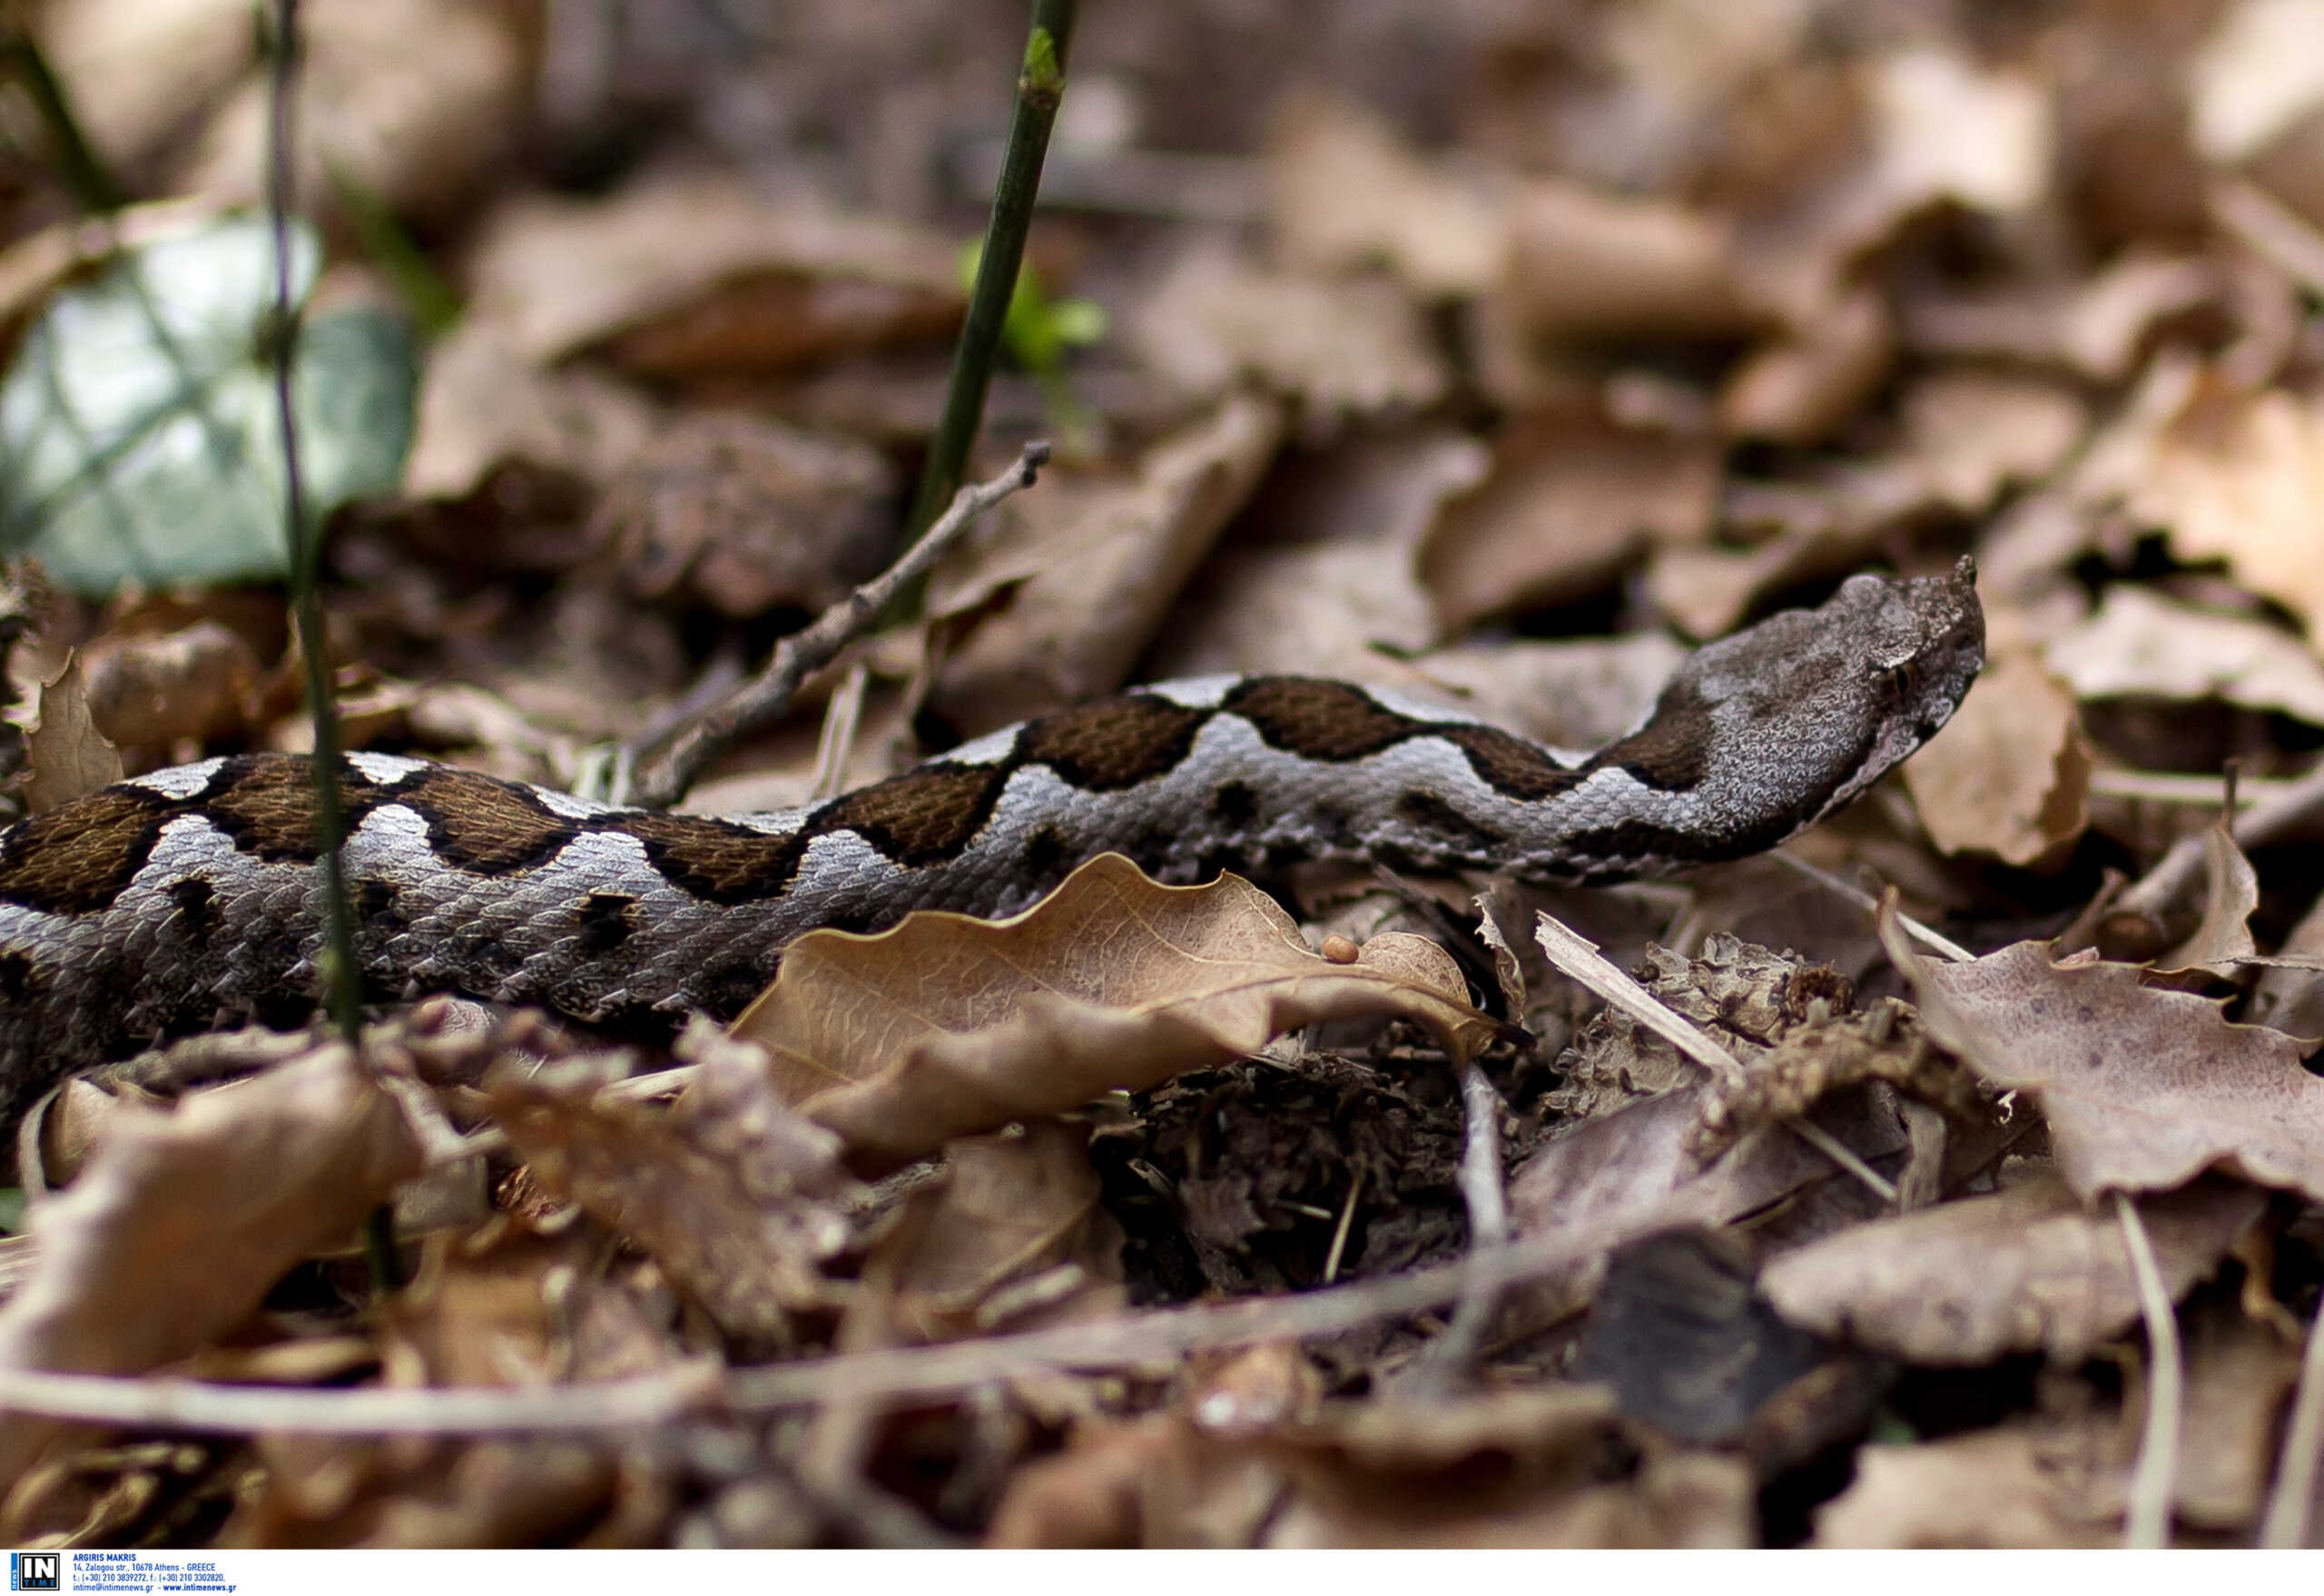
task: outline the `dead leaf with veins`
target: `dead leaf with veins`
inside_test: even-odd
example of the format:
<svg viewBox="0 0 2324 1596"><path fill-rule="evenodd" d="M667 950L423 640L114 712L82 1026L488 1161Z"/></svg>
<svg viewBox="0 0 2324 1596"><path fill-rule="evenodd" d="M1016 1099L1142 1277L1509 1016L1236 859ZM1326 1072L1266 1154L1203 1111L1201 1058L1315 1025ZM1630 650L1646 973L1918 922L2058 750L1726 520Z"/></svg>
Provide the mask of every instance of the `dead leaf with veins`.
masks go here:
<svg viewBox="0 0 2324 1596"><path fill-rule="evenodd" d="M1992 661L1954 718L1903 770L1903 778L1931 839L1944 853L1988 853L2014 865L2034 865L2080 834L2087 822L2087 794L2093 758L2079 727L2073 694L2048 674L2037 655L2015 651Z"/></svg>
<svg viewBox="0 0 2324 1596"><path fill-rule="evenodd" d="M37 717L25 735L25 799L28 811L38 814L123 778L124 772L120 752L96 726L81 664L76 655L70 655L55 679L42 683L33 708Z"/></svg>
<svg viewBox="0 0 2324 1596"><path fill-rule="evenodd" d="M2111 1207L2090 1207L2058 1180L2037 1177L2015 1182L1997 1194L1964 1197L1915 1213L1874 1219L1777 1256L1760 1273L1758 1286L1787 1322L1921 1365L1984 1365L2008 1355L2040 1351L2057 1363L2074 1364L2141 1322L2140 1298L2122 1227ZM2139 1205L2168 1294L2176 1301L2211 1275L2266 1208L2266 1193L2239 1183L2212 1179L2142 1199Z"/></svg>
<svg viewBox="0 0 2324 1596"><path fill-rule="evenodd" d="M2026 1093L2043 1113L2060 1173L2078 1197L2174 1189L2209 1168L2324 1202L2324 1082L2301 1068L2302 1044L2277 1030L2228 1023L2215 1001L2141 985L2138 967L2083 959L2055 964L2042 943L2023 941L1968 963L1940 965L1913 948L1884 910L1881 933L1891 958L1914 987L1929 1035L1961 1056L1990 1088Z"/></svg>
<svg viewBox="0 0 2324 1596"><path fill-rule="evenodd" d="M886 1168L934 1150L950 1138L1068 1109L1108 1090L1147 1089L1176 1074L1256 1051L1274 1037L1319 1020L1394 1016L1422 1023L1463 1058L1499 1034L1499 1026L1467 1005L1465 981L1447 953L1423 938L1397 932L1374 938L1354 964L1335 964L1308 951L1293 923L1266 894L1231 874L1204 887L1163 887L1117 854L1087 862L1039 904L998 923L950 913L918 913L876 937L816 931L788 946L775 983L734 1023L734 1034L768 1049L779 1091L807 1118L839 1132L858 1166Z"/></svg>
<svg viewBox="0 0 2324 1596"><path fill-rule="evenodd" d="M497 1120L541 1187L587 1212L656 1263L731 1335L786 1345L793 1340L794 1314L833 1307L841 1294L821 1267L852 1239L843 1208L854 1187L841 1167L838 1138L785 1108L771 1089L757 1050L729 1042L714 1032L690 1035L681 1045L696 1059L693 1078L674 1102L663 1107L625 1100L603 1089L622 1078L619 1056L583 1056L501 1073L487 1083Z"/></svg>
<svg viewBox="0 0 2324 1596"><path fill-rule="evenodd" d="M2213 700L2283 714L2324 726L2324 662L2280 626L2178 603L2141 586L2119 583L2108 588L2095 614L2045 647L2047 665L2084 701L2128 697L2190 701Z"/></svg>

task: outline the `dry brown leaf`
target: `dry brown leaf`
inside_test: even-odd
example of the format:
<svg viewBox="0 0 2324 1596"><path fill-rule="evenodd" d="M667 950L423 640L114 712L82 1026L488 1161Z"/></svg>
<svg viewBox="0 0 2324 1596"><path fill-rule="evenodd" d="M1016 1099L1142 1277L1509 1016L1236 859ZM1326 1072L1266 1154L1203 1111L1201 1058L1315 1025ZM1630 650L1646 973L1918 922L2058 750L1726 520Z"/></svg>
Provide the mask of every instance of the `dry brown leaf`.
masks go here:
<svg viewBox="0 0 2324 1596"><path fill-rule="evenodd" d="M31 1210L41 1256L35 1272L0 1314L0 1365L81 1372L135 1374L196 1351L247 1317L287 1268L319 1249L350 1238L364 1217L422 1165L419 1145L403 1115L340 1044L328 1044L271 1073L198 1095L169 1112L124 1110L93 1159L65 1193ZM41 1449L54 1427L20 1419L0 1429L0 1479L13 1480Z"/></svg>
<svg viewBox="0 0 2324 1596"><path fill-rule="evenodd" d="M2199 926L2180 944L2153 961L2153 969L2168 974L2199 969L2221 977L2232 976L2240 961L2253 957L2258 951L2248 922L2259 904L2260 890L2257 873L2224 823L2215 823L2205 832L2205 907Z"/></svg>
<svg viewBox="0 0 2324 1596"><path fill-rule="evenodd" d="M1776 1257L1762 1269L1758 1286L1790 1323L1922 1365L1979 1365L2011 1354L2043 1351L2054 1362L2073 1364L2141 1320L2140 1299L2121 1225L2111 1207L2087 1208L2061 1181L2035 1177L1987 1195L1859 1225ZM2142 1199L2139 1205L2168 1293L2175 1301L2210 1276L2266 1208L2266 1195L2254 1187L2216 1179Z"/></svg>
<svg viewBox="0 0 2324 1596"><path fill-rule="evenodd" d="M1413 549L1446 497L1473 485L1485 471L1485 448L1462 430L1433 423L1391 430L1366 428L1316 451L1302 451L1279 458L1240 517L1244 527L1262 534L1224 541L1187 586L1157 638L1146 669L1156 679L1231 672L1320 675L1410 685L1395 657L1425 647L1436 635L1436 619L1413 572Z"/></svg>
<svg viewBox="0 0 2324 1596"><path fill-rule="evenodd" d="M1224 248L1202 247L1184 253L1126 321L1124 331L1144 363L1165 381L1190 395L1208 399L1251 379L1298 404L1305 435L1326 438L1349 419L1412 414L1434 403L1447 392L1451 379L1419 311L1395 283L1377 277L1341 281L1263 270Z"/></svg>
<svg viewBox="0 0 2324 1596"><path fill-rule="evenodd" d="M593 345L615 342L635 368L665 375L776 369L901 341L940 338L956 323L963 304L950 243L942 237L899 223L771 202L762 192L739 179L710 178L631 185L609 201L586 202L520 195L504 203L479 227L471 270L471 313L496 322L528 360L548 361Z"/></svg>
<svg viewBox="0 0 2324 1596"><path fill-rule="evenodd" d="M526 0L320 0L301 8L295 183L311 205L332 206L350 190L404 215L441 216L472 195L479 180L516 148L526 128L527 102L538 64L541 17ZM193 151L182 187L232 203L253 204L264 199L270 85L263 71L252 71L213 117ZM158 52L137 82L169 82L180 69L178 61ZM256 37L244 17L229 17L247 49Z"/></svg>
<svg viewBox="0 0 2324 1596"><path fill-rule="evenodd" d="M1547 179L1519 190L1509 203L1510 251L1498 297L1513 333L1528 343L1616 337L1721 337L1749 331L1762 317L1744 305L1735 281L1734 240L1727 222L1661 199L1611 197L1569 182Z"/></svg>
<svg viewBox="0 0 2324 1596"><path fill-rule="evenodd" d="M1906 457L1934 499L1966 516L1984 516L2007 487L2043 479L2060 467L2086 431L2086 407L2068 386L2043 379L1969 368L1936 371L1913 384L1899 401Z"/></svg>
<svg viewBox="0 0 2324 1596"><path fill-rule="evenodd" d="M404 468L403 493L409 498L456 500L478 492L500 468L514 466L568 473L592 482L620 468L650 439L657 420L651 407L632 390L589 369L546 372L522 353L509 330L481 315L469 315L431 346L422 379L413 442Z"/></svg>
<svg viewBox="0 0 2324 1596"><path fill-rule="evenodd" d="M703 605L736 617L752 617L784 606L819 612L874 574L866 562L891 538L894 470L880 452L853 439L810 433L743 412L695 410L660 429L606 483L591 526L612 544L626 585L643 597Z"/></svg>
<svg viewBox="0 0 2324 1596"><path fill-rule="evenodd" d="M2251 159L2324 107L2324 61L2314 48L2324 11L2314 0L2236 0L2220 10L2216 25L2188 62L2191 133L2195 149L2210 162L2228 166Z"/></svg>
<svg viewBox="0 0 2324 1596"><path fill-rule="evenodd" d="M2033 865L2079 835L2087 823L2087 795L2092 759L2078 725L2073 694L2048 674L2036 654L2008 653L1989 663L1976 688L1946 726L1904 768L1904 780L1933 842L1945 853L1970 852L1992 854L2014 865Z"/></svg>
<svg viewBox="0 0 2324 1596"><path fill-rule="evenodd" d="M890 1310L891 1325L911 1341L936 1341L961 1335L1026 1330L1118 1312L1128 1301L1118 1283L1121 1232L1100 1204L1099 1180L1089 1162L1087 1129L1041 1120L1009 1131L955 1139L945 1149L946 1181L920 1222L899 1232L901 1246L887 1252L896 1299Z"/></svg>
<svg viewBox="0 0 2324 1596"><path fill-rule="evenodd" d="M2315 507L2324 501L2324 402L2281 389L2240 393L2217 375L2206 375L2163 429L2132 489L2132 511L2164 528L2174 555L2185 564L2222 558L2245 588L2280 603L2301 621L2312 647L2324 644L2324 538L2317 535Z"/></svg>
<svg viewBox="0 0 2324 1596"><path fill-rule="evenodd" d="M2324 725L2324 662L2280 627L2261 621L2213 613L2171 601L2139 585L2118 584L2108 589L2095 615L2046 647L2046 663L2083 700L2135 697L2188 700L2215 699Z"/></svg>
<svg viewBox="0 0 2324 1596"><path fill-rule="evenodd" d="M1486 616L1528 606L1572 602L1605 586L1650 543L1694 543L1707 535L1718 508L1722 450L1715 442L1615 428L1584 416L1546 415L1512 422L1496 438L1492 471L1476 487L1446 502L1418 551L1419 569L1443 631L1457 634Z"/></svg>
<svg viewBox="0 0 2324 1596"><path fill-rule="evenodd" d="M729 1334L786 1344L793 1312L831 1306L835 1294L819 1267L852 1237L839 1207L851 1187L839 1167L840 1144L827 1131L793 1115L770 1090L759 1054L700 1031L681 1044L697 1060L694 1078L675 1102L663 1109L604 1096L600 1089L622 1076L617 1062L583 1058L497 1075L490 1084L498 1120L538 1181L645 1252Z"/></svg>
<svg viewBox="0 0 2324 1596"><path fill-rule="evenodd" d="M1491 1039L1497 1027L1466 1004L1466 985L1448 954L1423 938L1393 932L1372 940L1356 964L1334 964L1309 951L1274 900L1233 875L1201 888L1161 887L1117 854L1087 862L1040 904L996 923L948 913L919 913L876 937L817 931L787 947L776 982L735 1022L734 1034L768 1049L779 1091L809 1118L839 1132L860 1165L886 1167L933 1151L950 1138L1068 1109L1108 1090L1145 1089L1180 1072L1253 1052L1280 1033L1322 1019L1396 1015L1426 1025L1463 1055Z"/></svg>
<svg viewBox="0 0 2324 1596"><path fill-rule="evenodd" d="M86 679L89 713L113 744L137 751L146 764L168 764L178 743L246 734L257 717L261 664L245 637L217 620L203 618L177 630L153 635L110 634L87 645L79 657Z"/></svg>
<svg viewBox="0 0 2324 1596"><path fill-rule="evenodd" d="M1831 1162L1785 1128L1769 1127L1752 1131L1708 1164L1693 1149L1711 1089L1699 1085L1631 1103L1568 1130L1533 1154L1510 1179L1511 1220L1528 1244L1552 1254L1569 1248L1580 1256L1575 1266L1530 1290L1529 1315L1541 1323L1554 1320L1589 1303L1602 1280L1609 1251L1652 1232L1691 1226L1718 1227L1832 1177ZM1867 1116L1859 1107L1834 1105L1817 1112L1817 1122L1867 1161L1902 1150L1905 1142L1892 1116Z"/></svg>
<svg viewBox="0 0 2324 1596"><path fill-rule="evenodd" d="M2136 966L2087 960L2054 964L2042 943L2023 941L1969 963L1940 965L1919 955L1884 911L1882 941L1915 991L1929 1034L1961 1056L1990 1087L2025 1091L2042 1106L2061 1175L2084 1201L2108 1190L2148 1191L2175 1188L2210 1167L2324 1201L2324 1082L2301 1069L2302 1045L2275 1030L2229 1024L2216 1003L2182 993L2142 987Z"/></svg>
<svg viewBox="0 0 2324 1596"><path fill-rule="evenodd" d="M1214 412L1150 448L1129 479L1052 473L1036 492L1010 501L996 536L939 568L928 611L966 635L947 663L929 705L968 735L1114 691L1157 634L1174 599L1257 483L1284 438L1284 409L1274 401L1240 394L1224 400Z"/></svg>
<svg viewBox="0 0 2324 1596"><path fill-rule="evenodd" d="M2073 1477L2052 1466L2037 1433L2022 1426L1978 1431L1916 1445L1866 1445L1856 1453L1856 1479L1846 1491L1817 1511L1815 1545L1834 1548L2044 1548L2114 1544L2120 1537L2112 1522L2091 1520L2076 1499Z"/></svg>
<svg viewBox="0 0 2324 1596"><path fill-rule="evenodd" d="M1293 92L1275 111L1265 150L1276 251L1293 268L1331 274L1384 263L1420 295L1446 298L1482 292L1498 277L1507 243L1507 225L1487 190L1430 163L1402 145L1386 124L1357 105L1322 94Z"/></svg>
<svg viewBox="0 0 2324 1596"><path fill-rule="evenodd" d="M1749 1543L1754 1524L1749 1466L1739 1459L1664 1452L1650 1454L1632 1478L1609 1480L1620 1442L1610 1394L1593 1385L1550 1384L1423 1404L1381 1400L1329 1406L1310 1424L1286 1428L1265 1450L1292 1482L1291 1498L1266 1527L1265 1545L1281 1548L1457 1546L1731 1546Z"/></svg>
<svg viewBox="0 0 2324 1596"><path fill-rule="evenodd" d="M1801 446L1822 442L1856 413L1867 398L1886 379L1895 356L1895 332L1886 298L1876 289L1859 288L1820 308L1818 315L1785 339L1766 345L1740 365L1722 389L1718 400L1718 420L1726 435Z"/></svg>
<svg viewBox="0 0 2324 1596"><path fill-rule="evenodd" d="M2052 177L2054 135L2046 88L2026 73L2005 69L1986 72L1967 56L1943 48L1912 48L1886 57L1870 69L1870 95L1875 113L1878 184L1898 211L1935 200L1948 200L1974 210L2001 213L2024 212L2043 198Z"/></svg>
<svg viewBox="0 0 2324 1596"><path fill-rule="evenodd" d="M95 724L78 654L70 654L55 679L43 683L32 710L38 716L25 734L25 803L30 813L41 813L123 778L124 771L119 752Z"/></svg>

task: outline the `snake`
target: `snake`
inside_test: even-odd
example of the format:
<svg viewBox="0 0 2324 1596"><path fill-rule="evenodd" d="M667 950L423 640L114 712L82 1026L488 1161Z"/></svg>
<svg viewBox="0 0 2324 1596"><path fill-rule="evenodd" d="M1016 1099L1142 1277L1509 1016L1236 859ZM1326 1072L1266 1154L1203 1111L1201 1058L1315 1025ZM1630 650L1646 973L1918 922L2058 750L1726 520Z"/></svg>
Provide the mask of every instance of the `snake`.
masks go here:
<svg viewBox="0 0 2324 1596"><path fill-rule="evenodd" d="M607 805L417 757L371 751L342 754L338 775L358 961L368 998L385 1002L438 991L541 1008L613 1033L666 1037L694 1011L729 1020L771 982L784 945L816 928L876 931L922 908L1002 918L1031 906L1087 859L1118 852L1163 882L1195 882L1230 870L1266 882L1309 860L1420 872L1494 871L1524 882L1594 883L1671 874L1767 851L1846 804L1945 725L1984 664L1984 621L1966 557L1947 575L1848 576L1819 607L1783 611L1689 655L1637 729L1590 754L1566 754L1467 716L1351 682L1289 675L1226 675L1151 685L992 732L891 777L803 809L713 817ZM185 1035L248 1023L295 1028L318 1006L327 886L308 757L255 751L159 770L84 794L0 832L0 1126L11 1126L67 1074Z"/></svg>

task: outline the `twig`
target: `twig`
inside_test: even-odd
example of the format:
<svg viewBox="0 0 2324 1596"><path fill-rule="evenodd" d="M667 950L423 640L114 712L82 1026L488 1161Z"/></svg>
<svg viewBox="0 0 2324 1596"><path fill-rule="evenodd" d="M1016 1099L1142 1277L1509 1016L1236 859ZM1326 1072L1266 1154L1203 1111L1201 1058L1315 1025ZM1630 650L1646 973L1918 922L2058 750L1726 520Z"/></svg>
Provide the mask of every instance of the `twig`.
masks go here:
<svg viewBox="0 0 2324 1596"><path fill-rule="evenodd" d="M271 331L276 397L283 465L283 517L290 565L290 587L313 735L310 772L315 797L316 847L322 867L327 957L318 961L324 1006L349 1046L361 1055L361 980L343 855L345 819L340 785L340 744L328 664L320 586L320 528L307 527L292 389L300 325L292 298L289 223L293 182L293 117L298 50L297 0L276 0L269 94L267 201L274 251L275 295ZM390 1292L402 1283L390 1209L382 1207L373 1212L366 1227L366 1251L375 1288Z"/></svg>
<svg viewBox="0 0 2324 1596"><path fill-rule="evenodd" d="M290 1389L0 1368L0 1410L104 1424L234 1434L265 1432L349 1435L628 1433L706 1413L783 1411L834 1401L942 1397L989 1384L1061 1370L1116 1369L1253 1343L1331 1335L1435 1307L1482 1285L1503 1289L1566 1273L1593 1251L1586 1243L1532 1247L1520 1242L1481 1257L1308 1293L1137 1313L1108 1321L978 1340L860 1353L732 1371L720 1387L714 1372L699 1364L636 1378L545 1388Z"/></svg>
<svg viewBox="0 0 2324 1596"><path fill-rule="evenodd" d="M1596 946L1544 911L1537 916L1536 939L1552 968L1573 980L1711 1072L1718 1091L1738 1095L1746 1079L1746 1068L1736 1055L1685 1017L1660 1001L1600 953ZM1889 1205L1896 1206L1897 1188L1831 1135L1804 1118L1787 1117L1781 1123Z"/></svg>
<svg viewBox="0 0 2324 1596"><path fill-rule="evenodd" d="M2094 771L2089 778L2088 790L2092 796L2179 806L2217 809L2222 804L2225 796L2220 780L2214 776L2142 771ZM2245 775L2239 783L2237 802L2246 811L2291 785L2290 781Z"/></svg>
<svg viewBox="0 0 2324 1596"><path fill-rule="evenodd" d="M761 674L734 689L669 741L666 750L639 778L635 801L650 807L665 807L682 796L701 771L741 739L783 715L803 681L868 630L898 593L924 575L980 514L1015 493L1032 486L1051 451L1046 441L1025 444L1017 461L1006 471L986 482L960 488L943 517L886 571L828 609L809 626L783 639Z"/></svg>
<svg viewBox="0 0 2324 1596"><path fill-rule="evenodd" d="M1464 1115L1464 1145L1457 1181L1469 1216L1469 1263L1477 1265L1509 1242L1510 1227L1502 1163L1500 1120L1503 1099L1482 1069L1473 1061L1463 1066L1461 1083ZM1444 1395L1468 1377L1501 1305L1501 1289L1479 1270L1479 1280L1462 1289L1451 1321L1415 1372L1410 1387L1416 1397Z"/></svg>
<svg viewBox="0 0 2324 1596"><path fill-rule="evenodd" d="M2116 1193L2115 1206L2139 1291L2150 1350L2146 1414L2126 1512L2123 1542L2126 1549L2158 1549L2167 1545L2181 1418L2181 1355L2174 1313L2136 1206L2127 1195Z"/></svg>
<svg viewBox="0 0 2324 1596"><path fill-rule="evenodd" d="M919 486L907 530L918 538L960 484L979 425L1031 222L1049 139L1065 85L1064 74L1075 15L1075 0L1033 0L1032 17L1008 139L970 298L948 384L945 406Z"/></svg>
<svg viewBox="0 0 2324 1596"><path fill-rule="evenodd" d="M2324 813L2324 762L2313 770L2274 791L2243 812L2235 823L2235 839L2246 851L2273 843ZM2127 890L2116 902L2117 912L2129 911L2156 921L2185 893L2205 869L2206 842L2200 832L2176 842L2148 873Z"/></svg>
<svg viewBox="0 0 2324 1596"><path fill-rule="evenodd" d="M1335 1284L1364 1178L1364 1170L1360 1165L1354 1171L1347 1195L1339 1215L1324 1264L1322 1281L1325 1287Z"/></svg>
<svg viewBox="0 0 2324 1596"><path fill-rule="evenodd" d="M1784 850L1777 850L1771 857L1797 872L1870 912L1877 912L1879 901L1862 890ZM1896 917L1899 925L1915 941L1947 960L1957 962L1973 962L1976 956L1922 923L1899 912Z"/></svg>
<svg viewBox="0 0 2324 1596"><path fill-rule="evenodd" d="M2295 281L2310 294L2324 298L2324 240L2308 222L2253 182L2239 178L2214 180L2206 196L2211 216L2251 250Z"/></svg>
<svg viewBox="0 0 2324 1596"><path fill-rule="evenodd" d="M2295 1549L2307 1545L2309 1515L2319 1469L2324 1463L2324 1305L2320 1305L2309 1329L2297 1389L2261 1529L2260 1545L2273 1549Z"/></svg>

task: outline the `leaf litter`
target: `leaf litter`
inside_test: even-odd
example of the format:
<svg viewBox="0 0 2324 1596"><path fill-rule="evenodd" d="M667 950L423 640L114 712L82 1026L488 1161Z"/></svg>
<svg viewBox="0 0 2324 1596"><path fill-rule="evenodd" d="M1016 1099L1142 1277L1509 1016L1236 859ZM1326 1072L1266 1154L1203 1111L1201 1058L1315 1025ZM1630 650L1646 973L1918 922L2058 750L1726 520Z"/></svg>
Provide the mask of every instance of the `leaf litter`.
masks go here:
<svg viewBox="0 0 2324 1596"><path fill-rule="evenodd" d="M1687 642L1819 596L1854 568L1980 562L1994 658L1959 717L1896 778L1793 846L1816 880L1761 860L1669 886L1492 896L1498 941L1471 933L1472 882L1295 880L1166 889L1102 860L1006 924L921 916L877 937L810 936L737 1030L646 1042L453 1003L381 1007L359 1059L310 1034L198 1037L73 1083L39 1116L0 1309L0 1528L15 1544L1976 1545L2324 1543L2317 1463L2324 1196L2318 785L2319 116L2299 5L2240 0L2169 18L2087 3L1994 21L1651 1L1585 20L1364 1L1312 22L1085 17L1032 261L1046 291L1098 306L1109 333L997 380L980 468L1054 436L1065 458L945 560L927 609L807 682L788 721L731 752L690 804L794 803L1012 720L1164 675L1243 669L1358 676L1585 748L1635 724ZM902 4L771 36L675 19L647 49L550 11L310 0L303 190L313 208L310 326L362 332L314 352L325 496L331 657L353 742L567 786L655 741L890 559L963 307L958 258L989 197L973 172L1022 47L1011 18L960 21L940 71ZM59 0L38 25L98 150L144 203L94 224L36 168L0 187L0 330L34 475L0 483L49 579L14 570L0 598L12 803L36 810L118 773L307 739L281 603L258 475L213 494L167 470L113 474L92 429L134 456L177 411L82 413L106 369L76 326L123 311L115 241L181 293L184 239L248 240L263 65L239 12ZM359 1256L361 1219L390 1202L410 1283L379 1294ZM247 315L191 375L239 404L255 370ZM1975 956L1950 962L1898 935L1904 911Z"/></svg>

